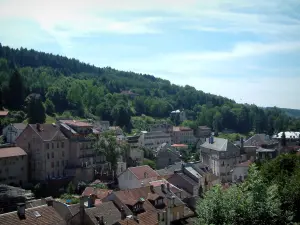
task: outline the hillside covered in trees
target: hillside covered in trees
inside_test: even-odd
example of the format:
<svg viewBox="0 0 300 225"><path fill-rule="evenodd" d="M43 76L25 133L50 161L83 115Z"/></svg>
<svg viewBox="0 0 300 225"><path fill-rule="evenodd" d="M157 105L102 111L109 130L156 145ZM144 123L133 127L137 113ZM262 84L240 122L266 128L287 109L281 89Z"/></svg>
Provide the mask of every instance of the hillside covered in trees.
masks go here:
<svg viewBox="0 0 300 225"><path fill-rule="evenodd" d="M300 120L290 117L284 112L277 108L260 108L254 105L238 104L227 98L202 92L190 86L181 86L175 85L168 81L149 75L120 71L108 67L101 68L81 62L75 59L70 59L61 56L25 49L14 49L0 45L0 106L12 111L10 120L20 122L27 118L29 122L45 122L44 110L49 116L64 115L83 118L100 118L104 120L108 120L113 124L118 125L130 131L132 127L132 116L146 115L159 119L167 118L171 110L182 109L186 110L189 120L183 123L192 127L199 125L206 125L211 127L216 131L221 131L226 128L235 130L240 133L246 133L251 131L272 133L276 131L287 130L300 130ZM1 125L13 121L4 120ZM128 92L136 94L134 98Z"/></svg>

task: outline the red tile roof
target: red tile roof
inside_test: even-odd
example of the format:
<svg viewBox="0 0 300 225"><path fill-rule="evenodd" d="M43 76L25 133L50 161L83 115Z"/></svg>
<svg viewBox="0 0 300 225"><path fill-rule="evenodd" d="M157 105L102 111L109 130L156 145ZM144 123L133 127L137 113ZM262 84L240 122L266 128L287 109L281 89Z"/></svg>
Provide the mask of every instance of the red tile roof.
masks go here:
<svg viewBox="0 0 300 225"><path fill-rule="evenodd" d="M149 182L150 184L151 185L155 187L161 187L161 184L165 184L163 185L167 186L168 182L170 186L170 190L174 193L177 193L183 191L181 190L175 186L167 181L168 180L162 179L160 180Z"/></svg>
<svg viewBox="0 0 300 225"><path fill-rule="evenodd" d="M7 213L3 214L0 215L0 224L11 225L51 225L55 224L60 225L66 224L66 223L62 217L55 211L53 207L50 207L46 205L42 206L28 209L25 210L25 217L24 219L20 219L16 211L14 212ZM38 216L34 215L37 214Z"/></svg>
<svg viewBox="0 0 300 225"><path fill-rule="evenodd" d="M96 195L98 199L102 200L103 199L108 196L108 195L112 193L112 190L103 189L91 187L86 187L82 194L82 196L90 196L92 194Z"/></svg>
<svg viewBox="0 0 300 225"><path fill-rule="evenodd" d="M147 178L152 178L159 177L159 174L155 171L149 166L147 165L143 165L145 166L129 167L128 170L130 171L135 175L138 180L141 180Z"/></svg>
<svg viewBox="0 0 300 225"><path fill-rule="evenodd" d="M183 144L174 144L170 146L174 147L189 147L187 145Z"/></svg>
<svg viewBox="0 0 300 225"><path fill-rule="evenodd" d="M0 116L7 116L9 112L10 111L0 111Z"/></svg>
<svg viewBox="0 0 300 225"><path fill-rule="evenodd" d="M10 157L23 156L27 155L27 154L24 150L19 147L10 147L6 148L0 148L0 158L6 158Z"/></svg>
<svg viewBox="0 0 300 225"><path fill-rule="evenodd" d="M128 218L124 220L118 221L118 224L123 225L158 225L157 211L148 211L143 213L142 213L137 216L139 221L138 223L135 219L129 218Z"/></svg>
<svg viewBox="0 0 300 225"><path fill-rule="evenodd" d="M93 127L93 125L89 123L83 121L69 120L60 120L60 122L64 123L71 126L82 127Z"/></svg>

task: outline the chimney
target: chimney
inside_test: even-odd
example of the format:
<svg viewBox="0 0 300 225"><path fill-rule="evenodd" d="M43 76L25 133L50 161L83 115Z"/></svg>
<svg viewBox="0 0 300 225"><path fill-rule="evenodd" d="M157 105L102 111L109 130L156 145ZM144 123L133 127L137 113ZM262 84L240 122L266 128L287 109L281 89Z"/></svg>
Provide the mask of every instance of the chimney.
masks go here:
<svg viewBox="0 0 300 225"><path fill-rule="evenodd" d="M47 206L48 205L49 206L53 206L53 198L51 197L47 197L49 198L45 198Z"/></svg>
<svg viewBox="0 0 300 225"><path fill-rule="evenodd" d="M84 205L84 197L82 197L84 196L80 197L80 224L83 225L85 224L84 221L85 210Z"/></svg>
<svg viewBox="0 0 300 225"><path fill-rule="evenodd" d="M152 185L150 185L150 189L152 193L155 193L154 186Z"/></svg>
<svg viewBox="0 0 300 225"><path fill-rule="evenodd" d="M38 130L40 133L41 129L40 124L38 122L36 125L37 132Z"/></svg>
<svg viewBox="0 0 300 225"><path fill-rule="evenodd" d="M157 212L157 217L158 223L159 223L161 219L160 212Z"/></svg>
<svg viewBox="0 0 300 225"><path fill-rule="evenodd" d="M161 189L164 194L166 192L165 188L165 184L161 184Z"/></svg>
<svg viewBox="0 0 300 225"><path fill-rule="evenodd" d="M241 148L245 147L244 146L244 138L242 136L240 139Z"/></svg>
<svg viewBox="0 0 300 225"><path fill-rule="evenodd" d="M120 212L121 212L121 218L123 221L126 217L126 214L124 209L122 205Z"/></svg>
<svg viewBox="0 0 300 225"><path fill-rule="evenodd" d="M167 186L167 191L170 192L171 192L170 187L170 183L168 181Z"/></svg>
<svg viewBox="0 0 300 225"><path fill-rule="evenodd" d="M18 203L17 206L17 213L20 218L25 218L25 203Z"/></svg>
<svg viewBox="0 0 300 225"><path fill-rule="evenodd" d="M89 207L94 207L95 203L95 199L96 197L94 194L90 194L88 200L88 207L91 208Z"/></svg>

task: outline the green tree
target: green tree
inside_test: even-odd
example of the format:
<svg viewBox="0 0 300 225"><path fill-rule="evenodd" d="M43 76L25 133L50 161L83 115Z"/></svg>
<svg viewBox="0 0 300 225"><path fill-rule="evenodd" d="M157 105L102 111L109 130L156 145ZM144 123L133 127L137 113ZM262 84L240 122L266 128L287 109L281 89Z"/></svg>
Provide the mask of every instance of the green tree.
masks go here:
<svg viewBox="0 0 300 225"><path fill-rule="evenodd" d="M9 100L7 103L10 109L18 110L23 108L25 96L25 89L22 75L20 74L18 70L14 70L11 76L10 76L8 88L9 88L9 97L8 95Z"/></svg>
<svg viewBox="0 0 300 225"><path fill-rule="evenodd" d="M122 153L123 147L122 145L118 143L115 136L110 132L106 132L96 140L94 147L97 154L103 154L108 162L110 163L112 170L116 172L118 160Z"/></svg>
<svg viewBox="0 0 300 225"><path fill-rule="evenodd" d="M46 118L45 109L41 99L41 96L37 94L32 94L28 96L25 101L26 103L26 109L27 113L28 123L32 124L39 123L45 123Z"/></svg>
<svg viewBox="0 0 300 225"><path fill-rule="evenodd" d="M281 144L282 146L286 146L286 137L285 132L283 132L281 138Z"/></svg>
<svg viewBox="0 0 300 225"><path fill-rule="evenodd" d="M75 192L75 187L72 182L72 181L68 184L67 189L68 190L66 190L68 194L74 194Z"/></svg>
<svg viewBox="0 0 300 225"><path fill-rule="evenodd" d="M48 99L46 99L45 104L45 109L47 114L52 116L53 114L54 116L55 111L55 107L52 101Z"/></svg>
<svg viewBox="0 0 300 225"><path fill-rule="evenodd" d="M156 169L156 165L155 161L148 159L144 159L143 161L143 165L147 165L151 167L152 169Z"/></svg>

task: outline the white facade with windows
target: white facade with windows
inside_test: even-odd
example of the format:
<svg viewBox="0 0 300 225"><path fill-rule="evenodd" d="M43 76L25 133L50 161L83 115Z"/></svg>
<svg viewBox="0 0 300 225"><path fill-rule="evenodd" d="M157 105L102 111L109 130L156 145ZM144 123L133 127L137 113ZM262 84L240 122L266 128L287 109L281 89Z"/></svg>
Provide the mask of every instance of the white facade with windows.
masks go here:
<svg viewBox="0 0 300 225"><path fill-rule="evenodd" d="M171 137L169 133L165 133L160 131L156 131L152 132L143 131L139 139L140 146L142 146L149 149L156 150L160 145L164 143L171 144Z"/></svg>

